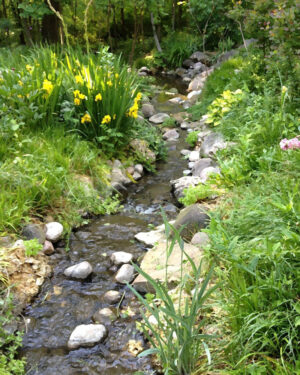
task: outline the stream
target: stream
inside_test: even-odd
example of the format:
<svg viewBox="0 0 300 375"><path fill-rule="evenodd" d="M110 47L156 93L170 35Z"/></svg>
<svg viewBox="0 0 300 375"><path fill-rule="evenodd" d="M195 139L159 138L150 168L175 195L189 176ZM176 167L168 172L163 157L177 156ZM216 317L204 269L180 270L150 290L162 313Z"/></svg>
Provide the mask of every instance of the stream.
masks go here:
<svg viewBox="0 0 300 375"><path fill-rule="evenodd" d="M170 180L181 177L186 164L179 151L186 147L184 139L187 134L177 129L180 134L179 140L167 143L168 157L166 161L157 163L157 173L145 175L139 183L129 187L122 211L115 215L102 216L95 219L89 224L72 233L69 244L70 250L66 253L63 241L59 245L55 254L49 258L53 269L53 276L44 283L37 298L25 311L26 331L24 335L22 353L27 358L27 375L81 375L85 374L118 375L133 374L138 371L142 371L146 374L155 374L149 357L137 358L127 351L128 340L139 340L145 345L142 334L136 329L136 321L140 319L139 312L140 306L136 299L126 286L116 283L114 279L117 269L110 260L111 253L118 251L125 251L133 254L135 261L139 261L145 253L146 249L134 240L134 235L142 231L149 231L149 226L162 224L159 207L163 207L169 219L175 218L178 210L171 193ZM78 325L93 323L92 316L98 309L110 306L116 313L119 318L107 326L108 334L104 342L88 348L80 348L70 351L67 346L67 342L73 329ZM87 260L93 267L93 273L84 281L66 279L63 273L66 267ZM154 98L153 102L158 112L181 112L183 108ZM120 291L123 297L120 304L110 305L103 300L103 294L110 290Z"/></svg>

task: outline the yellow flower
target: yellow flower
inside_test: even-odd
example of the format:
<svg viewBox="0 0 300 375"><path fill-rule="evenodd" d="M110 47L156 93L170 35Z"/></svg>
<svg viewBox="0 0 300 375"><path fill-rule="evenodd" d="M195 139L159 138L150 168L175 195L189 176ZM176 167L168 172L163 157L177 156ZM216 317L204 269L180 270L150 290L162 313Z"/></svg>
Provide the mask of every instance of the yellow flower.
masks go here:
<svg viewBox="0 0 300 375"><path fill-rule="evenodd" d="M90 115L86 113L81 119L81 123L83 124L87 122L90 123L92 120Z"/></svg>
<svg viewBox="0 0 300 375"><path fill-rule="evenodd" d="M26 70L30 73L32 72L33 68L33 67L27 64L26 66Z"/></svg>
<svg viewBox="0 0 300 375"><path fill-rule="evenodd" d="M111 116L109 115L107 115L103 117L101 124L107 124L111 122Z"/></svg>
<svg viewBox="0 0 300 375"><path fill-rule="evenodd" d="M24 97L21 95L17 95L18 98L22 99Z"/></svg>
<svg viewBox="0 0 300 375"><path fill-rule="evenodd" d="M141 100L142 96L143 95L139 92L136 96L136 100L139 101Z"/></svg>
<svg viewBox="0 0 300 375"><path fill-rule="evenodd" d="M76 83L83 84L84 82L84 81L81 75L76 75L75 77Z"/></svg>
<svg viewBox="0 0 300 375"><path fill-rule="evenodd" d="M81 104L81 100L79 98L75 98L74 100L74 104L78 106Z"/></svg>
<svg viewBox="0 0 300 375"><path fill-rule="evenodd" d="M95 98L95 102L101 101L102 100L102 96L101 93L98 93Z"/></svg>
<svg viewBox="0 0 300 375"><path fill-rule="evenodd" d="M79 93L78 97L80 97L78 98L82 100L86 99L86 96L84 94L80 93Z"/></svg>
<svg viewBox="0 0 300 375"><path fill-rule="evenodd" d="M23 82L20 80L19 79L18 84L21 86L23 86Z"/></svg>
<svg viewBox="0 0 300 375"><path fill-rule="evenodd" d="M111 87L112 85L113 87L113 84L111 80L109 80L108 82L107 80L107 85Z"/></svg>
<svg viewBox="0 0 300 375"><path fill-rule="evenodd" d="M53 85L49 80L45 79L43 83L43 88L47 93L47 95L50 95L53 89Z"/></svg>
<svg viewBox="0 0 300 375"><path fill-rule="evenodd" d="M117 72L115 75L116 80L117 79L119 78L119 74Z"/></svg>
<svg viewBox="0 0 300 375"><path fill-rule="evenodd" d="M79 97L80 93L80 91L79 90L75 90L73 93L75 98L78 97Z"/></svg>

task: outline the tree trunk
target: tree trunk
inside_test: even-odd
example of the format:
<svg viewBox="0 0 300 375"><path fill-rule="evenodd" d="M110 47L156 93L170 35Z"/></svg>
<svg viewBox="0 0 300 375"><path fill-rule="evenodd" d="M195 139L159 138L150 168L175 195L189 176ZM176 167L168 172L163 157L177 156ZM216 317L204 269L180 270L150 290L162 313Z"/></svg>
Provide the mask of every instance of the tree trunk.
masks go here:
<svg viewBox="0 0 300 375"><path fill-rule="evenodd" d="M174 0L172 2L172 31L175 31L176 15L176 6L177 2L178 1Z"/></svg>
<svg viewBox="0 0 300 375"><path fill-rule="evenodd" d="M55 14L48 14L43 17L42 24L42 36L44 41L51 43L57 43L61 42L62 35L61 24L60 20L58 18ZM60 3L56 0L52 0L51 2L55 10L56 10L61 13L61 7Z"/></svg>
<svg viewBox="0 0 300 375"><path fill-rule="evenodd" d="M133 63L134 54L135 50L136 43L138 31L137 20L137 9L135 5L134 10L134 33L133 38L131 51L129 59L129 64L132 65Z"/></svg>
<svg viewBox="0 0 300 375"><path fill-rule="evenodd" d="M156 30L156 28L154 20L154 16L152 12L150 14L151 18L151 22L153 33L154 38L157 50L158 50L161 54L162 50L158 37Z"/></svg>
<svg viewBox="0 0 300 375"><path fill-rule="evenodd" d="M21 45L25 45L26 43L24 30L21 18L19 12L19 10L16 5L12 2L10 3L12 12L17 23L17 25L21 30L19 37L20 39L20 43Z"/></svg>
<svg viewBox="0 0 300 375"><path fill-rule="evenodd" d="M124 1L122 1L122 4L120 10L121 23L122 27L122 34L125 40L126 36L126 27L125 23L124 6Z"/></svg>
<svg viewBox="0 0 300 375"><path fill-rule="evenodd" d="M110 24L111 8L111 1L109 0L108 2L107 19L107 27L108 39L111 51L112 51L112 46L111 29Z"/></svg>

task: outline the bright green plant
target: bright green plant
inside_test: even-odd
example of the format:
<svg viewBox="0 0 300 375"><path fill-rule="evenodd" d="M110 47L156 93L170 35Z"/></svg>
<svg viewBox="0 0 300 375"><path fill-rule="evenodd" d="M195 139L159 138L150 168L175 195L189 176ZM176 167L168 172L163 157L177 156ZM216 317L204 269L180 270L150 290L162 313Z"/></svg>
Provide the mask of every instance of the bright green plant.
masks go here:
<svg viewBox="0 0 300 375"><path fill-rule="evenodd" d="M185 205L183 206L188 206L195 203L200 202L206 199L210 199L215 198L224 194L225 193L224 189L221 189L214 185L213 181L212 183L212 177L208 182L204 184L200 184L196 186L190 187L184 190L183 194L184 194L183 198L180 199L180 202Z"/></svg>
<svg viewBox="0 0 300 375"><path fill-rule="evenodd" d="M39 243L39 241L35 238L36 239L28 240L24 241L25 251L25 255L28 257L35 256L42 250L43 246L43 245Z"/></svg>
<svg viewBox="0 0 300 375"><path fill-rule="evenodd" d="M167 117L161 125L162 128L166 128L170 127L171 128L176 127L176 120L174 118L170 117L168 119Z"/></svg>
<svg viewBox="0 0 300 375"><path fill-rule="evenodd" d="M223 118L230 110L232 106L236 104L243 99L243 92L239 89L233 92L229 90L223 92L220 98L216 98L208 108L206 123L211 124L215 126L220 125Z"/></svg>
<svg viewBox="0 0 300 375"><path fill-rule="evenodd" d="M188 134L185 140L191 147L195 147L198 141L198 133L200 132L195 131L188 133Z"/></svg>
<svg viewBox="0 0 300 375"><path fill-rule="evenodd" d="M212 270L202 279L203 270L201 264L197 266L184 249L184 243L180 236L179 232L164 219L166 235L169 240L166 247L166 276L164 282L157 281L143 271L138 266L134 265L135 269L144 277L155 292L156 298L160 299L162 304L158 307L147 298L145 298L129 285L130 288L138 298L146 309L147 313L142 312L144 322L141 326L145 335L151 344L152 348L148 349L139 355L144 356L151 354L156 354L160 359L165 374L184 375L190 374L194 371L201 352L206 352L209 364L211 360L210 353L206 342L211 336L201 333L202 328L206 323L205 315L206 307L205 303L217 287L217 286L207 289L207 287L212 275ZM181 251L181 264L185 263L189 265L191 270L191 274L186 274L181 266L181 279L178 289L179 301L175 303L170 296L167 285L168 281L168 259L171 255L176 242L179 244ZM150 321L148 313L155 318L157 325ZM186 291L189 291L194 288L189 298L186 297ZM174 237L170 239L171 231Z"/></svg>
<svg viewBox="0 0 300 375"><path fill-rule="evenodd" d="M9 292L2 290L0 294L0 338L0 375L8 375L12 374L17 375L23 375L25 372L25 362L23 358L19 358L19 349L22 344L22 333L19 332L15 333L11 333L6 329L6 325L8 325L16 319L13 315L12 311L13 307L12 302L12 298Z"/></svg>

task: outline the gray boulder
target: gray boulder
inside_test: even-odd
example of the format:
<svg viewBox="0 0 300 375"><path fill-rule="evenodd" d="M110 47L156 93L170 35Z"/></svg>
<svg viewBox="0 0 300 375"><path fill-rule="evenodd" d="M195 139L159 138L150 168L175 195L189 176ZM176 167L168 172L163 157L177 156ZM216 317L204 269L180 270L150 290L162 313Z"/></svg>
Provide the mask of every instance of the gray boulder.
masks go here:
<svg viewBox="0 0 300 375"><path fill-rule="evenodd" d="M183 75L187 74L187 70L182 68L177 68L175 72L177 76L182 77Z"/></svg>
<svg viewBox="0 0 300 375"><path fill-rule="evenodd" d="M45 226L41 224L26 224L22 229L22 236L27 240L37 239L40 244L44 244L44 243L46 239L46 235Z"/></svg>
<svg viewBox="0 0 300 375"><path fill-rule="evenodd" d="M177 139L179 138L179 134L175 129L171 129L167 131L163 134L163 139L166 140L170 140Z"/></svg>
<svg viewBox="0 0 300 375"><path fill-rule="evenodd" d="M216 165L215 161L209 158L203 158L197 161L196 161L192 169L192 175L194 176L201 177L201 172L206 168L211 167L215 167Z"/></svg>
<svg viewBox="0 0 300 375"><path fill-rule="evenodd" d="M164 283L167 282L169 290L177 286L182 280L182 275L188 274L192 272L191 266L186 257L182 252L180 247L176 242L171 254L166 258L167 248L166 243L158 243L155 247L149 250L145 255L140 266L143 271L148 274L154 279ZM185 243L184 248L185 252L193 259L197 267L199 265L203 254L202 250L198 247ZM152 286L140 273L133 282L133 286L140 292L155 292ZM166 264L167 266L167 281L166 278Z"/></svg>
<svg viewBox="0 0 300 375"><path fill-rule="evenodd" d="M84 279L88 277L92 272L93 271L92 267L89 262L85 261L67 268L64 272L64 275L68 277L79 279Z"/></svg>
<svg viewBox="0 0 300 375"><path fill-rule="evenodd" d="M200 158L200 154L198 149L198 151L196 150L197 151L193 151L189 154L188 158L189 156L189 161L191 162L195 162L199 160Z"/></svg>
<svg viewBox="0 0 300 375"><path fill-rule="evenodd" d="M182 66L185 68L189 68L193 67L194 63L193 60L189 59L187 59L183 61Z"/></svg>
<svg viewBox="0 0 300 375"><path fill-rule="evenodd" d="M146 103L142 105L142 113L145 118L149 118L155 114L155 110L153 105L149 103Z"/></svg>
<svg viewBox="0 0 300 375"><path fill-rule="evenodd" d="M172 188L173 193L177 200L178 200L184 196L184 190L189 187L193 187L201 183L203 183L202 182L201 178L192 176L185 176L178 179L170 181Z"/></svg>
<svg viewBox="0 0 300 375"><path fill-rule="evenodd" d="M181 236L186 240L190 241L195 233L196 232L208 226L210 219L206 212L207 212L205 208L199 204L194 204L187 207L182 210L177 217L174 224L174 229L178 230L182 229Z"/></svg>
<svg viewBox="0 0 300 375"><path fill-rule="evenodd" d="M159 124L163 123L166 119L170 118L170 116L168 114L164 113L158 113L154 115L149 118L149 121L155 124Z"/></svg>
<svg viewBox="0 0 300 375"><path fill-rule="evenodd" d="M105 338L107 332L105 326L101 324L92 324L84 325L84 324L76 327L73 331L68 341L68 349L76 349L80 347L88 347L92 346L101 341Z"/></svg>
<svg viewBox="0 0 300 375"><path fill-rule="evenodd" d="M198 51L197 51L193 53L190 57L191 60L195 61L200 62L207 65L209 62L209 58L205 53Z"/></svg>
<svg viewBox="0 0 300 375"><path fill-rule="evenodd" d="M200 153L201 157L214 157L217 151L223 149L227 147L227 144L224 139L221 133L211 133L205 137L201 146Z"/></svg>
<svg viewBox="0 0 300 375"><path fill-rule="evenodd" d="M204 64L200 62L196 62L193 66L193 69L199 73L200 72L204 71L204 70L208 68L204 65Z"/></svg>
<svg viewBox="0 0 300 375"><path fill-rule="evenodd" d="M155 153L151 150L150 150L148 142L144 140L138 139L134 139L130 142L130 146L137 154L141 154L147 161L151 162L155 162L156 158L156 157Z"/></svg>

